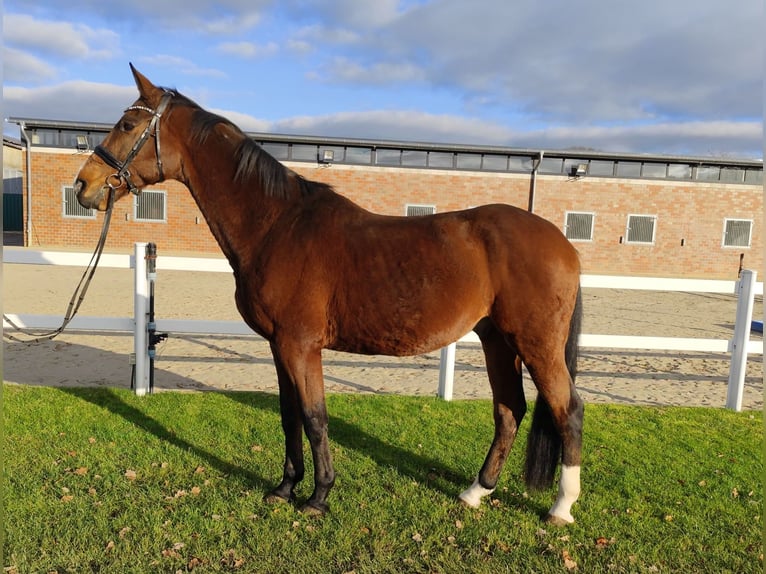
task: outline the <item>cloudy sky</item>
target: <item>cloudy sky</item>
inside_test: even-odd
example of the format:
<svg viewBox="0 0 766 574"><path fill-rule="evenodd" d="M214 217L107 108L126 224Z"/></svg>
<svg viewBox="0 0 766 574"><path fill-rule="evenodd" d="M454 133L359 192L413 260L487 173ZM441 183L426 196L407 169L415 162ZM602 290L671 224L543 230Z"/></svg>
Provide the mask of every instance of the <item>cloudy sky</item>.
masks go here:
<svg viewBox="0 0 766 574"><path fill-rule="evenodd" d="M113 0L3 0L3 116L113 123L136 96L128 61L159 85L174 87L208 109L227 116L246 131L505 146L536 149L591 148L604 151L760 158L763 154L763 0L578 0ZM4 132L17 135L17 130L5 123Z"/></svg>

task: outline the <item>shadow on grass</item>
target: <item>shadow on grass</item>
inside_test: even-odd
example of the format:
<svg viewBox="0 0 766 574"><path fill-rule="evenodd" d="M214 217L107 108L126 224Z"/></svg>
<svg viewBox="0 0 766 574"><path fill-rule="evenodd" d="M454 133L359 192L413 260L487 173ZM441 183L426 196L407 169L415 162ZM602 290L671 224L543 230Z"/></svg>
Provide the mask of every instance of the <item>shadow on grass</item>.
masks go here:
<svg viewBox="0 0 766 574"><path fill-rule="evenodd" d="M178 436L159 421L134 406L129 404L111 389L69 388L61 388L60 391L105 409L157 438L182 450L190 452L202 459L211 467L225 474L240 477L255 486L264 490L269 487L269 481L265 478L219 457L215 454ZM260 402L262 409L274 411L278 410L278 403L276 397L264 394Z"/></svg>
<svg viewBox="0 0 766 574"><path fill-rule="evenodd" d="M380 467L392 468L401 476L406 477L434 491L456 500L459 493L471 484L476 474L469 476L455 470L437 459L395 444L360 427L330 413L329 418L329 439L347 450L352 450L370 458ZM278 410L278 403L275 396L256 392L223 393L231 399L245 405L258 409ZM510 507L526 512L536 513L542 517L547 514L547 507L531 499L506 496L501 493L496 494ZM305 481L314 482L310 473L312 468L307 460L307 472ZM492 440L491 433L487 438L487 450ZM520 440L516 448L525 448ZM506 468L504 472L510 472L514 469ZM476 472L480 471L477 465Z"/></svg>

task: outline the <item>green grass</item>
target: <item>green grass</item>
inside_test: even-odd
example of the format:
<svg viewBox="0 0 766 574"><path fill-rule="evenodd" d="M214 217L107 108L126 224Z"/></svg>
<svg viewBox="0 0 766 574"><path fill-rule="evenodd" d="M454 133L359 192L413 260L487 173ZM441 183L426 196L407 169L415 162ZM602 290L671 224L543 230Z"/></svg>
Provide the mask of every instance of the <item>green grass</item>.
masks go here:
<svg viewBox="0 0 766 574"><path fill-rule="evenodd" d="M555 490L527 496L520 476L528 420L523 426L496 493L478 511L461 508L455 496L474 479L493 434L489 401L448 402L425 398L338 395L329 397L331 444L338 478L330 499L331 513L322 519L307 518L290 505L268 506L261 497L280 477L284 450L276 396L253 393L166 393L140 398L119 390L34 388L4 385L6 545L4 555L6 572L335 572L565 572L576 563L579 572L762 572L762 415L712 409L650 408L587 405L582 497L573 510L578 521L564 530L546 526L539 520L554 500ZM311 493L311 480L304 481L298 493L301 502Z"/></svg>

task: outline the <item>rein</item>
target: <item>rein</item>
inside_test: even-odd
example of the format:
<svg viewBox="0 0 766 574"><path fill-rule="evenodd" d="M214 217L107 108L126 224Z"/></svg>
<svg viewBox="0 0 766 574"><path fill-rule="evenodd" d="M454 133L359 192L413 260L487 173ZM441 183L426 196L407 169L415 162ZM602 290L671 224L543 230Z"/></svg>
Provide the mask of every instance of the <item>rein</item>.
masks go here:
<svg viewBox="0 0 766 574"><path fill-rule="evenodd" d="M50 340L62 333L77 313L84 299L98 264L105 245L117 189L124 183L132 194L137 195L142 191L132 183L128 168L150 136L155 137L155 150L160 181L164 179L161 157L160 132L159 121L174 94L167 90L163 95L156 111L144 106L137 105L129 107L124 111L138 110L148 112L153 116L123 162L116 159L107 149L100 145L95 147L94 153L108 165L118 171L106 177L105 183L109 191L108 203L101 233L94 252L69 302L62 324L54 330L45 332L37 332L19 326L3 313L3 319L17 331L31 338L27 340L20 339L3 331L3 337L12 341L26 343Z"/></svg>
<svg viewBox="0 0 766 574"><path fill-rule="evenodd" d="M61 334L77 313L84 299L96 269L105 245L115 199L115 189L110 185L110 196L101 233L94 252L69 302L62 324L54 330L45 332L37 332L21 327L12 321L7 315L3 314L3 319L8 323L18 332L32 339L21 339L3 331L3 337L15 342L28 343L34 343L52 339Z"/></svg>

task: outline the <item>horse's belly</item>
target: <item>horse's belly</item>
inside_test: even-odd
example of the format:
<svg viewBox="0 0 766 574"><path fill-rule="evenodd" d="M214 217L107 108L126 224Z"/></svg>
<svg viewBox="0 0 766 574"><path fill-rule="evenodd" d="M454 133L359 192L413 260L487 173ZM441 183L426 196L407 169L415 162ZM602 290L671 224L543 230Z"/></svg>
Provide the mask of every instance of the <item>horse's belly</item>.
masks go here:
<svg viewBox="0 0 766 574"><path fill-rule="evenodd" d="M372 320L363 324L349 325L339 330L334 342L328 347L334 350L371 355L410 356L434 351L454 342L472 330L482 317L479 313L467 314L447 320L444 316L418 317L394 323L384 320L378 321Z"/></svg>

